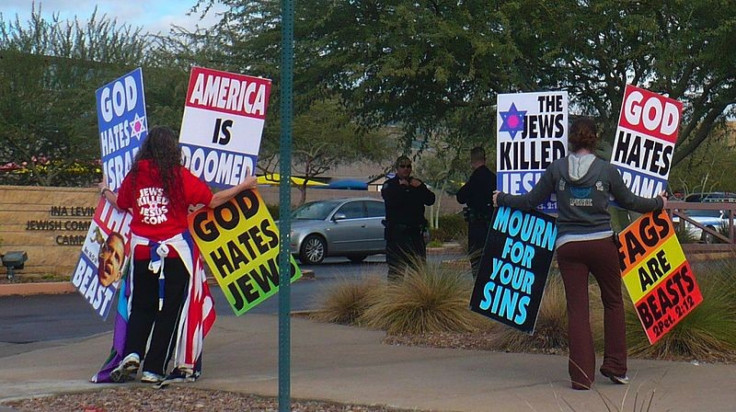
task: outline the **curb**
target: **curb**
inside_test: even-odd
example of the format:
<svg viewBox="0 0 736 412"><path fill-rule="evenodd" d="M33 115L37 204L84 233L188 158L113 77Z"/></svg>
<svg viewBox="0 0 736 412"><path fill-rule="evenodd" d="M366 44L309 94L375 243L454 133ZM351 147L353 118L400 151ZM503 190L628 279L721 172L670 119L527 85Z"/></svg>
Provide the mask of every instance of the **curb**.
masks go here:
<svg viewBox="0 0 736 412"><path fill-rule="evenodd" d="M4 284L0 285L0 296L6 296L19 295L23 296L43 294L55 294L72 293L76 291L71 282L36 282L34 283L18 283Z"/></svg>
<svg viewBox="0 0 736 412"><path fill-rule="evenodd" d="M26 296L32 295L55 294L73 293L77 291L70 282L27 282L23 283L18 283L0 284L0 296L11 296L15 295ZM304 279L315 280L314 270L307 269L302 271L302 275ZM207 281L209 285L218 286L215 279L208 277Z"/></svg>

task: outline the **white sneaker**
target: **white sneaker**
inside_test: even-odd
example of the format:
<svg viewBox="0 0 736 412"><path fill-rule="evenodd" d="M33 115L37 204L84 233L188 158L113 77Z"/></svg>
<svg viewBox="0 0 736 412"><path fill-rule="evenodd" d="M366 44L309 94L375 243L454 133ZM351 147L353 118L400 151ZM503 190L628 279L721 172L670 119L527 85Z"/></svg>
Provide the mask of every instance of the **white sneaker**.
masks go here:
<svg viewBox="0 0 736 412"><path fill-rule="evenodd" d="M110 377L113 382L118 382L118 383L127 381L132 380L134 375L136 374L140 365L140 356L136 353L131 353L125 357L115 369L110 373Z"/></svg>
<svg viewBox="0 0 736 412"><path fill-rule="evenodd" d="M164 380L164 376L152 372L146 371L144 371L142 375L141 382L146 383L159 383L163 381Z"/></svg>

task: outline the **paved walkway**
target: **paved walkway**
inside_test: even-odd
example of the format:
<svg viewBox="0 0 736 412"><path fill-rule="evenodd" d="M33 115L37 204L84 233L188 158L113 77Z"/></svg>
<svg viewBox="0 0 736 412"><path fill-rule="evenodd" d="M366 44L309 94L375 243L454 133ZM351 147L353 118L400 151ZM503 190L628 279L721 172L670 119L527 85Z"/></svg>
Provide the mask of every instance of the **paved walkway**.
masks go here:
<svg viewBox="0 0 736 412"><path fill-rule="evenodd" d="M318 399L442 411L605 411L610 410L733 411L736 404L736 365L706 364L640 360L630 360L631 386L614 385L599 376L595 391L572 391L566 379L567 358L558 356L396 346L381 344L385 333L294 318L291 322L291 393L293 398ZM278 392L278 317L273 315L245 315L239 318L220 317L206 341L203 378L191 385L197 387L276 396ZM102 387L88 382L109 351L111 333L90 338L54 343L21 354L4 357L0 363L0 401L61 392L96 389ZM635 407L633 402L648 402L653 393L652 409ZM603 400L608 398L613 406L606 407Z"/></svg>

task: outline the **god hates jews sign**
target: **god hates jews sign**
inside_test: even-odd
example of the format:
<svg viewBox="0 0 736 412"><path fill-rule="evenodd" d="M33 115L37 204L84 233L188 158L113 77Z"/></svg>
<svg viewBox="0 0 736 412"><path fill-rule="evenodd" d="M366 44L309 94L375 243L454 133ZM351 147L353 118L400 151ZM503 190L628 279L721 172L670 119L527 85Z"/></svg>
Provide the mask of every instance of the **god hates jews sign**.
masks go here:
<svg viewBox="0 0 736 412"><path fill-rule="evenodd" d="M279 238L278 230L261 197L256 190L247 190L238 194L228 202L214 209L203 209L189 215L189 227L195 241L234 312L239 316L276 293L279 285L279 270L278 266ZM292 282L298 280L302 275L292 256L290 262L290 278Z"/></svg>
<svg viewBox="0 0 736 412"><path fill-rule="evenodd" d="M557 230L554 218L536 211L524 212L506 207L501 207L496 209L486 242L470 304L471 310L528 333L533 333L551 262L557 234Z"/></svg>
<svg viewBox="0 0 736 412"><path fill-rule="evenodd" d="M611 163L617 166L628 188L634 193L642 197L652 198L665 189L672 164L672 157L677 140L682 109L682 103L627 84L625 91L611 159Z"/></svg>
<svg viewBox="0 0 736 412"><path fill-rule="evenodd" d="M624 283L632 300L650 343L653 344L668 332L703 300L702 295L676 236L672 222L665 211L658 211L643 215L619 234L619 258Z"/></svg>
<svg viewBox="0 0 736 412"><path fill-rule="evenodd" d="M194 67L191 72L181 127L180 140L185 165L194 175L215 187L223 188L235 186L245 179L247 170L255 170L271 85L271 80L198 67Z"/></svg>

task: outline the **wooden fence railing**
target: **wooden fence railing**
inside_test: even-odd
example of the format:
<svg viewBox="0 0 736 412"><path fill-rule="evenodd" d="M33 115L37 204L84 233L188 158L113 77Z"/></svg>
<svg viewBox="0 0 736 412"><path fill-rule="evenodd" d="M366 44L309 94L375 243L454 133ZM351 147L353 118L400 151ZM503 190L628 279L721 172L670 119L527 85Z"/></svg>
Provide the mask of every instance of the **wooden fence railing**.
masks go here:
<svg viewBox="0 0 736 412"><path fill-rule="evenodd" d="M667 210L671 218L677 217L680 220L675 225L683 225L687 222L709 234L714 241L711 244L698 238L697 243L682 243L683 250L686 252L711 252L736 251L736 227L734 224L734 217L736 213L736 202L712 202L704 203L696 202L668 201ZM718 226L711 226L703 224L695 220L688 215L686 211L695 211L698 210L709 210L724 211L724 219L720 219L723 223ZM726 233L723 233L721 227L727 228Z"/></svg>

